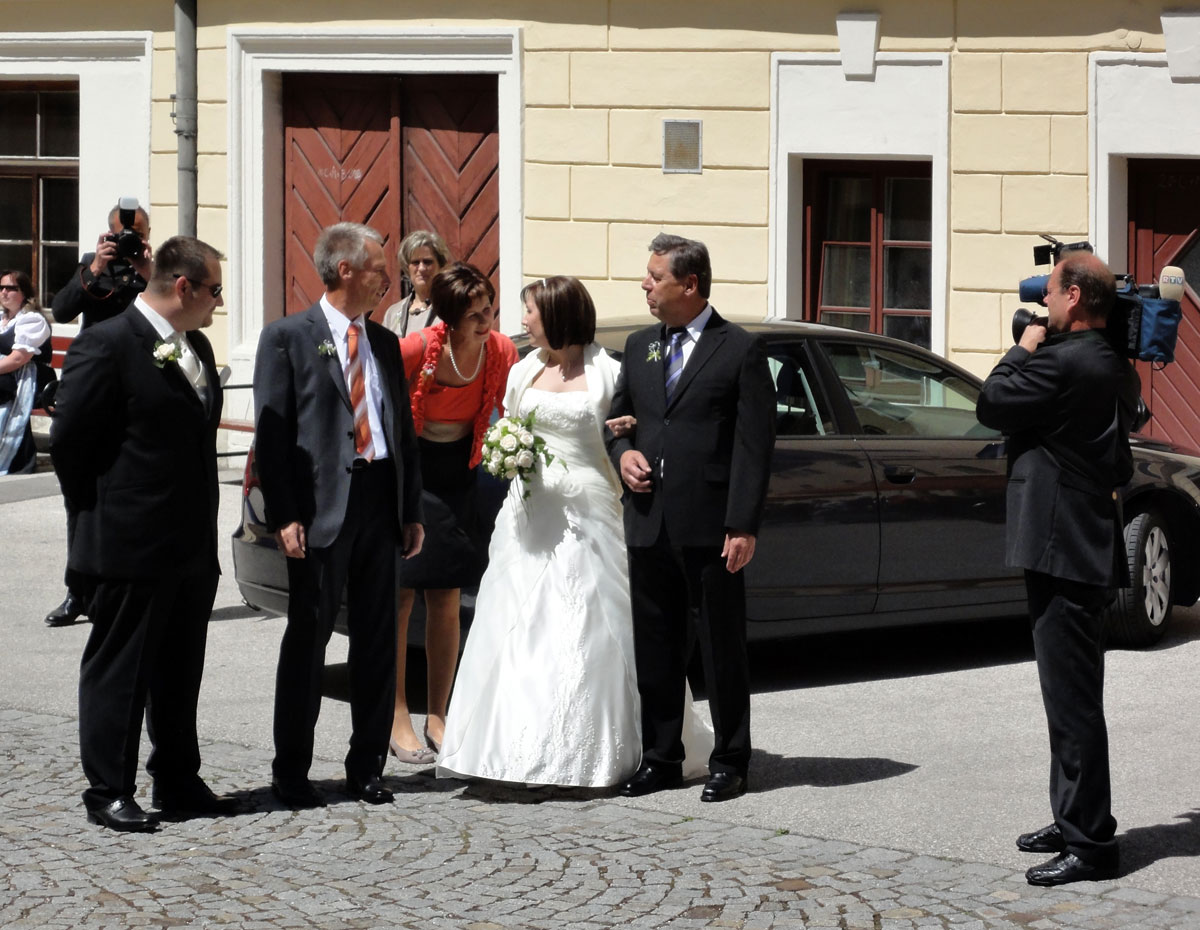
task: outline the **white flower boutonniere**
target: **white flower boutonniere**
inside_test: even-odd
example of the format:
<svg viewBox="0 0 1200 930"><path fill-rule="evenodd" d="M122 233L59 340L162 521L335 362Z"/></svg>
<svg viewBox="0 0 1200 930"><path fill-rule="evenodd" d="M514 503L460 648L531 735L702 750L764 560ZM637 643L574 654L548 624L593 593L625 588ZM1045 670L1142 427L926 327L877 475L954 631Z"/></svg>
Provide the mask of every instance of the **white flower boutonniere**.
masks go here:
<svg viewBox="0 0 1200 930"><path fill-rule="evenodd" d="M660 341L656 340L649 344L646 362L662 362L662 347Z"/></svg>
<svg viewBox="0 0 1200 930"><path fill-rule="evenodd" d="M337 349L331 340L327 339L319 343L317 347L319 355L324 357L337 356Z"/></svg>
<svg viewBox="0 0 1200 930"><path fill-rule="evenodd" d="M178 363L181 357L180 347L176 343L159 340L154 344L152 356L154 363L161 370L167 362L174 362Z"/></svg>

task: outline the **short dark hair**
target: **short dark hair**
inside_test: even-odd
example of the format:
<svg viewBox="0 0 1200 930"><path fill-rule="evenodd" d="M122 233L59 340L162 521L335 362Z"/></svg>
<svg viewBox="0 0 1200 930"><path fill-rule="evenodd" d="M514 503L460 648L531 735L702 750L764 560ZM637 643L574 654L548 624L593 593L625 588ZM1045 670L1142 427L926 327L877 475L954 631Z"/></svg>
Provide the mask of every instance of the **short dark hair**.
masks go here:
<svg viewBox="0 0 1200 930"><path fill-rule="evenodd" d="M153 272L148 286L155 294L167 294L173 289L175 278L182 277L195 281L202 281L208 274L208 261L220 261L225 258L219 251L201 240L188 236L176 236L170 238L160 245L153 258Z"/></svg>
<svg viewBox="0 0 1200 930"><path fill-rule="evenodd" d="M20 290L24 298L25 305L29 305L34 309L38 309L35 290L30 275L23 271L14 269L11 269L0 272L0 280L7 276L13 277L15 284Z"/></svg>
<svg viewBox="0 0 1200 930"><path fill-rule="evenodd" d="M694 274L697 278L698 294L707 300L711 289L712 272L708 250L703 242L665 233L659 233L649 245L650 252L667 257L669 270L673 276L681 281Z"/></svg>
<svg viewBox="0 0 1200 930"><path fill-rule="evenodd" d="M568 345L588 345L594 340L596 325L596 310L591 296L579 279L572 276L553 276L528 284L520 294L522 303L532 300L539 313L548 344L551 349L558 350Z"/></svg>
<svg viewBox="0 0 1200 930"><path fill-rule="evenodd" d="M456 327L476 299L485 293L490 303L495 301L495 289L486 275L473 265L463 262L455 262L440 270L432 281L430 299L433 311L451 328Z"/></svg>
<svg viewBox="0 0 1200 930"><path fill-rule="evenodd" d="M1078 255L1064 259L1058 266L1061 287L1078 286L1080 293L1080 301L1086 318L1093 322L1106 322L1115 300L1115 277L1103 262L1091 255Z"/></svg>

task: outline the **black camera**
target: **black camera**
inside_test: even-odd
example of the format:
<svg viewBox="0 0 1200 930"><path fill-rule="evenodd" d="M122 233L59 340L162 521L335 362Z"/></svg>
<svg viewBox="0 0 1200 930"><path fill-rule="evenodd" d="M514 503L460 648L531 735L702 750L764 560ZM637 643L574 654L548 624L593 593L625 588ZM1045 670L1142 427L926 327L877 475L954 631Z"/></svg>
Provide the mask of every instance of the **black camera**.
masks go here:
<svg viewBox="0 0 1200 930"><path fill-rule="evenodd" d="M116 244L117 259L127 263L139 260L144 256L145 244L141 236L134 228L138 206L137 198L123 197L119 200L118 211L119 221L122 227L118 233L106 235L105 240Z"/></svg>

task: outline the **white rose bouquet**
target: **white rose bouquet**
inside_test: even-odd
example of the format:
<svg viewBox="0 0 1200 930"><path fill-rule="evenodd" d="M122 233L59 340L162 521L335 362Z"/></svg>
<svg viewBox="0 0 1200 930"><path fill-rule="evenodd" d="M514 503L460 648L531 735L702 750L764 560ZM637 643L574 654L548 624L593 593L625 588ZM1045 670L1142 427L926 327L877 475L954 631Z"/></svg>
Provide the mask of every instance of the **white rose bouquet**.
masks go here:
<svg viewBox="0 0 1200 930"><path fill-rule="evenodd" d="M498 420L485 434L482 452L482 464L487 472L497 477L526 479L535 472L539 459L548 467L555 458L546 447L545 440L534 433L535 412L531 411L525 418L507 416ZM527 487L522 497L527 499L532 492Z"/></svg>

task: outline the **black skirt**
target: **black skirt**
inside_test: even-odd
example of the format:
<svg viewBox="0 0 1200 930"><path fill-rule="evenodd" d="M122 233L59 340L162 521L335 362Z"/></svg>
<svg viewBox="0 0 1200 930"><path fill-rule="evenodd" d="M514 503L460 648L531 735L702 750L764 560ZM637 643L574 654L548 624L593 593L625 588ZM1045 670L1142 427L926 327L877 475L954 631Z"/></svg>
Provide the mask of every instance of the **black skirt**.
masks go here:
<svg viewBox="0 0 1200 930"><path fill-rule="evenodd" d="M478 508L477 470L468 467L473 443L473 434L445 444L419 439L423 487L422 499L425 535L421 553L413 559L398 559L397 582L400 587L419 589L446 589L476 586L481 578L487 543L482 537Z"/></svg>

